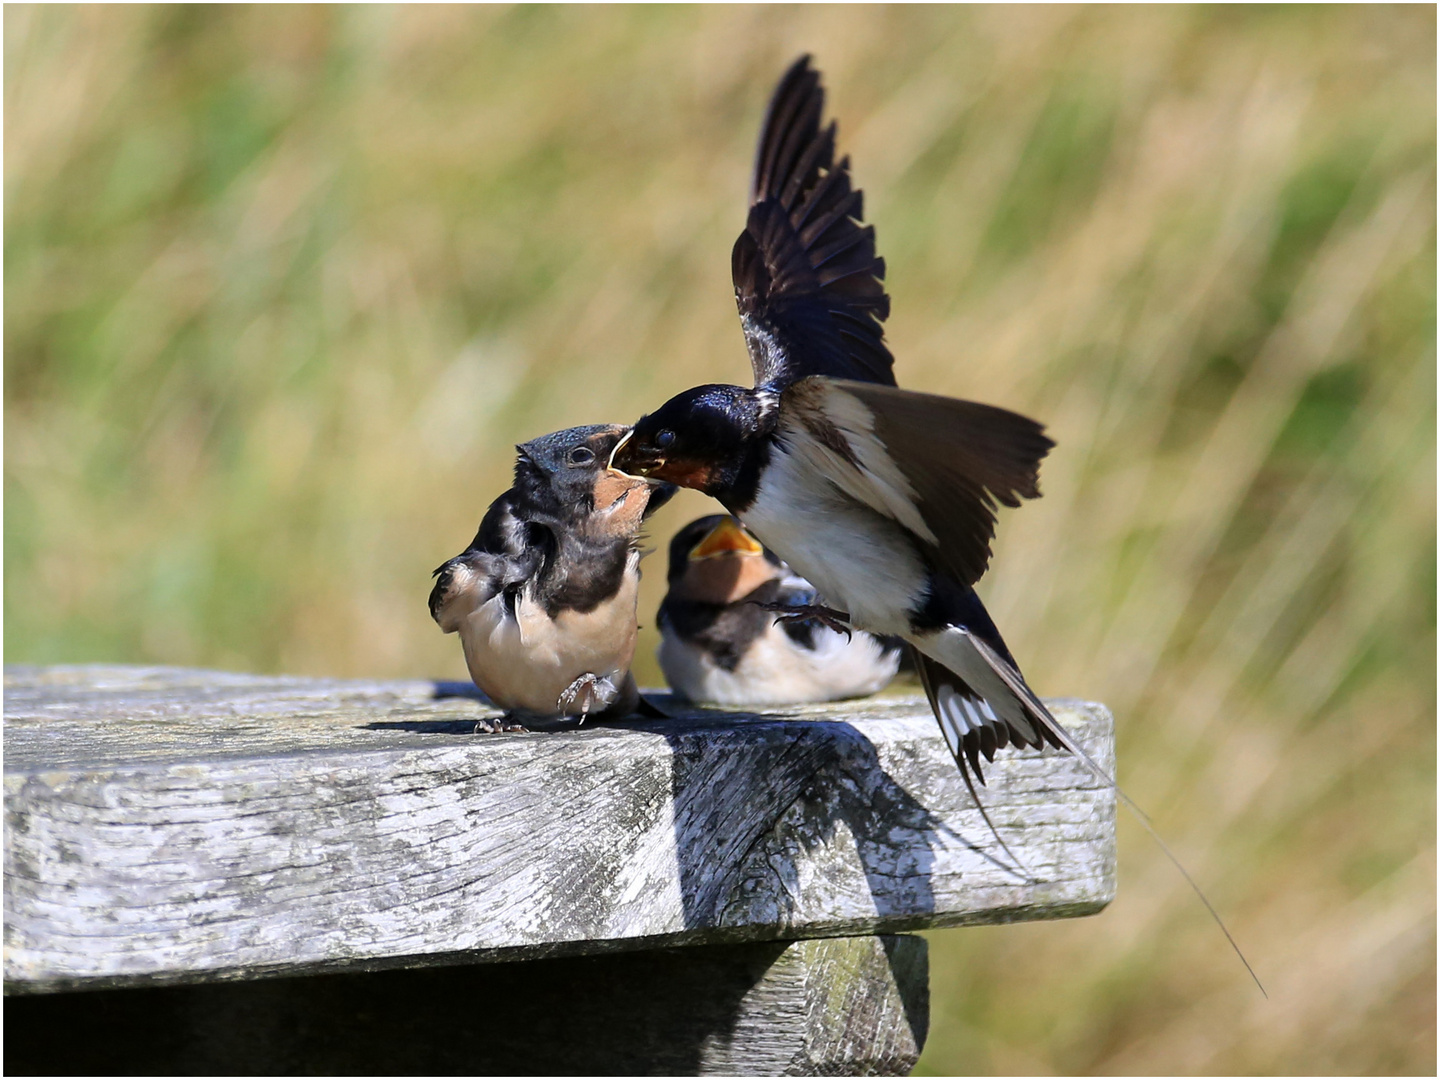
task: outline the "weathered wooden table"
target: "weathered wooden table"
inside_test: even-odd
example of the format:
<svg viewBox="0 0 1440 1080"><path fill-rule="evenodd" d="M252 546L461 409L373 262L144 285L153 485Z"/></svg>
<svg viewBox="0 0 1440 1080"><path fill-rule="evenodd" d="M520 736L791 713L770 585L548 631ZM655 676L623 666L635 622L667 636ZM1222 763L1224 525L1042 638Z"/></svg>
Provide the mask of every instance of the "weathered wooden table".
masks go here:
<svg viewBox="0 0 1440 1080"><path fill-rule="evenodd" d="M922 698L902 696L746 715L690 710L660 698L679 718L526 734L472 735L474 719L494 712L454 684L318 680L175 669L87 666L7 669L5 687L5 1070L10 1073L907 1073L920 1053L929 1020L925 942L905 930L1093 914L1114 896L1114 797L1069 756L1004 754L989 771L988 810L1024 869L1009 864L974 809ZM1103 765L1113 767L1112 721L1103 705L1052 701L1056 715Z"/></svg>

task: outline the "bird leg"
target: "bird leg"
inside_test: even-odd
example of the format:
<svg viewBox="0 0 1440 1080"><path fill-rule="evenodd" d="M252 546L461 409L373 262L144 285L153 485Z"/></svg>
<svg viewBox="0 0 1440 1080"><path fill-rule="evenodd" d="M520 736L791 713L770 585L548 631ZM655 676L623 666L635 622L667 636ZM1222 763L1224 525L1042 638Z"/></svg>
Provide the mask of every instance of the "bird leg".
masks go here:
<svg viewBox="0 0 1440 1080"><path fill-rule="evenodd" d="M798 605L773 602L750 601L764 610L776 613L776 623L782 620L791 621L815 620L836 633L844 633L848 641L852 635L849 613L822 605Z"/></svg>
<svg viewBox="0 0 1440 1080"><path fill-rule="evenodd" d="M472 734L528 733L529 729L515 721L514 714L508 712L497 718L477 720Z"/></svg>
<svg viewBox="0 0 1440 1080"><path fill-rule="evenodd" d="M572 716L579 715L581 725L591 712L605 707L614 699L616 690L609 680L598 677L592 673L585 673L572 682L559 696L556 709L563 715Z"/></svg>

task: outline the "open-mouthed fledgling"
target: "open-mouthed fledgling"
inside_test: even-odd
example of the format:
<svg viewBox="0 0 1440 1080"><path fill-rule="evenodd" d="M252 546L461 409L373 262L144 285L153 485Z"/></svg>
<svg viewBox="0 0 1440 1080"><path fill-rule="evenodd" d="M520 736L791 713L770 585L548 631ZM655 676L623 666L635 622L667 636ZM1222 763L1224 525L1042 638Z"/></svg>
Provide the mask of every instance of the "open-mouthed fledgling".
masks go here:
<svg viewBox="0 0 1440 1080"><path fill-rule="evenodd" d="M885 687L897 672L902 644L896 639L881 640L866 632L836 630L815 618L791 618L776 612L817 606L815 588L759 543L735 517L713 515L692 521L675 535L669 548L668 591L657 613L661 640L657 655L670 688L690 700L730 705L770 705L827 701L870 695Z"/></svg>
<svg viewBox="0 0 1440 1080"><path fill-rule="evenodd" d="M468 549L439 567L429 601L430 612L445 633L458 632L471 678L490 700L517 719L625 715L635 710L640 698L629 671L636 642L640 552L637 535L644 518L674 494L674 486L624 477L606 469L606 462L626 427L594 424L553 433L518 446L513 487L492 503Z"/></svg>

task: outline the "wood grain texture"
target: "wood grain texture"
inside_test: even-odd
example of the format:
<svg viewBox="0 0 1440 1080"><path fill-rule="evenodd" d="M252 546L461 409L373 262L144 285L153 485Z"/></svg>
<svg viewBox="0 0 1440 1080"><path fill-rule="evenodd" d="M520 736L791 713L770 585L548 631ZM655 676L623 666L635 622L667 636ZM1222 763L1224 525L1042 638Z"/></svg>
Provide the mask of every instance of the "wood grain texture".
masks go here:
<svg viewBox="0 0 1440 1080"><path fill-rule="evenodd" d="M686 944L862 935L928 927L1090 914L1114 896L1114 794L1069 756L1003 753L988 774L987 809L1026 871L1011 867L976 813L922 698L901 696L748 715L687 710L674 719L511 735L472 735L474 720L495 711L429 682L330 681L160 669L77 667L7 671L5 703L5 985L7 994L495 960ZM1103 705L1057 701L1054 713L1104 767L1114 769L1111 720Z"/></svg>
<svg viewBox="0 0 1440 1080"><path fill-rule="evenodd" d="M10 1075L738 1075L904 1075L914 1066L928 1031L927 943L919 937L903 935L660 949L600 956L184 986L25 996L6 1003L5 1067Z"/></svg>

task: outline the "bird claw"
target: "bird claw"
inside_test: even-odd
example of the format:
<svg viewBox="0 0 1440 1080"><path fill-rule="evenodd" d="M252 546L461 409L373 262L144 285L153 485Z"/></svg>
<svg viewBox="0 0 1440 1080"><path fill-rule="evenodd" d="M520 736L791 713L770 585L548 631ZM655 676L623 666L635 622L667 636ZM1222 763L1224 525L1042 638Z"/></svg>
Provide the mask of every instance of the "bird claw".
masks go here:
<svg viewBox="0 0 1440 1080"><path fill-rule="evenodd" d="M472 734L529 733L528 728L513 721L508 713L495 719L482 719L477 721Z"/></svg>
<svg viewBox="0 0 1440 1080"><path fill-rule="evenodd" d="M603 710L614 698L614 688L608 680L598 677L592 673L586 673L574 680L559 696L556 709L564 716L578 716L581 725L592 711Z"/></svg>
<svg viewBox="0 0 1440 1080"><path fill-rule="evenodd" d="M763 609L776 614L776 621L798 621L813 620L837 633L843 633L849 641L852 637L849 613L822 605L795 605L776 602L750 601Z"/></svg>

